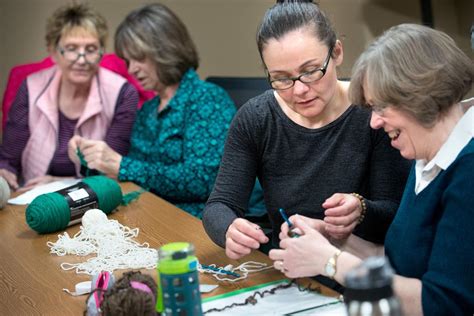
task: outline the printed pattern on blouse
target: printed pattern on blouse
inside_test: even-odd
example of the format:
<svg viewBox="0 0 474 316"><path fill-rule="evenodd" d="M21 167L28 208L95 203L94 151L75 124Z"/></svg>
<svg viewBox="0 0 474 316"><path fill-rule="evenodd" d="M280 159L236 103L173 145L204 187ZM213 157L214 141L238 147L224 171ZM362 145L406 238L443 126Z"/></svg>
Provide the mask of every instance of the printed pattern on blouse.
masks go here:
<svg viewBox="0 0 474 316"><path fill-rule="evenodd" d="M130 152L128 156L123 157L118 176L119 180L132 181L149 190L195 216L200 217L206 201L212 190L220 162L228 128L235 112L235 107L232 101L225 91L216 85L200 80L195 71L190 69L185 74L175 95L170 101L165 109L158 113L158 107L161 101L158 96L144 104L137 114L136 121L132 132Z"/></svg>

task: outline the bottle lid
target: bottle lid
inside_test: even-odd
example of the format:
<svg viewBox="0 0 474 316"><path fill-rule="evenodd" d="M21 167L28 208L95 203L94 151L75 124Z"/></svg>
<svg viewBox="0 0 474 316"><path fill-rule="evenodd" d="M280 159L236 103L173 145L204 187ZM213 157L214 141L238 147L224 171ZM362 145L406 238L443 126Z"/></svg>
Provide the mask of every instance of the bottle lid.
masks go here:
<svg viewBox="0 0 474 316"><path fill-rule="evenodd" d="M173 242L175 243L170 243L163 246L159 249L157 269L158 269L159 273L166 274L181 274L186 273L197 270L197 259L195 255L194 256L195 250L193 244L185 242Z"/></svg>
<svg viewBox="0 0 474 316"><path fill-rule="evenodd" d="M364 262L347 273L345 277L346 291L344 292L345 300L349 301L353 300L366 301L373 301L393 296L392 283L394 273L388 261L385 257L370 257L364 261Z"/></svg>

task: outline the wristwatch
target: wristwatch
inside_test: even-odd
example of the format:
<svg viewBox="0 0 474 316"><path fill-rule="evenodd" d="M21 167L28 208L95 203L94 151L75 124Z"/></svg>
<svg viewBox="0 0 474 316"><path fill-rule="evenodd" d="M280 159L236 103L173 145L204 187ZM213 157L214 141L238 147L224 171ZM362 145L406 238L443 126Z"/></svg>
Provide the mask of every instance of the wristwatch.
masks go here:
<svg viewBox="0 0 474 316"><path fill-rule="evenodd" d="M328 278L334 279L335 276L337 271L337 260L340 254L342 253L341 250L337 249L336 253L331 257L328 260L324 268L325 274L325 276L330 277Z"/></svg>

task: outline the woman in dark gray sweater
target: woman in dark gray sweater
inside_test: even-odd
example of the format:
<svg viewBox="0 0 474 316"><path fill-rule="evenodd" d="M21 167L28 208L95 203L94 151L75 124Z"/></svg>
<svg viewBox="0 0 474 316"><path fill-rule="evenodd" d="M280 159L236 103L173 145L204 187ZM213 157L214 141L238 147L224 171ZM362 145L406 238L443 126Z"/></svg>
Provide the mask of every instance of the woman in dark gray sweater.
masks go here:
<svg viewBox="0 0 474 316"><path fill-rule="evenodd" d="M348 96L348 83L337 79L336 69L343 61L342 46L327 18L315 3L289 1L277 4L268 10L257 33L257 42L260 54L273 89L251 100L241 108L231 124L216 184L206 206L203 216L204 227L215 243L226 248L226 254L233 259L241 258L269 241L259 226L243 218L256 177L260 180L264 191L265 202L273 229L272 246L278 246L278 235L283 219L278 211L281 207L290 215L298 213L309 217L324 219L327 231L333 238L343 240L354 231L361 238L374 242L383 243L386 231L396 212L408 172L409 162L403 159L390 145L389 139L384 132L370 129L370 110L350 104Z"/></svg>

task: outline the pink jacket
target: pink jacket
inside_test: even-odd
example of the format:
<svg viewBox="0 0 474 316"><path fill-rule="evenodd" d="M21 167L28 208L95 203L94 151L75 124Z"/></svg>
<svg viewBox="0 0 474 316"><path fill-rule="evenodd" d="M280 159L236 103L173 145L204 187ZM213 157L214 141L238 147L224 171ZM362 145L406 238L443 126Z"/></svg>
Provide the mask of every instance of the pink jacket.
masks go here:
<svg viewBox="0 0 474 316"><path fill-rule="evenodd" d="M2 120L2 128L4 128L7 120L8 112L13 102L19 88L28 75L55 65L51 57L48 57L39 62L30 63L16 66L11 69L8 79L3 98L2 107L2 111L3 115ZM138 107L140 108L144 102L154 97L156 93L153 91L144 90L136 79L128 73L126 63L115 54L105 54L100 62L100 66L110 70L120 75L129 81L138 90L140 99L139 100Z"/></svg>
<svg viewBox="0 0 474 316"><path fill-rule="evenodd" d="M22 175L25 181L46 174L57 145L59 124L58 111L58 94L61 77L61 70L55 66L35 73L27 77L27 85L29 98L29 121L30 137L22 154ZM127 81L122 77L106 69L100 68L92 83L88 100L84 110L78 121L74 133L90 139L103 140L113 118L117 101L121 88ZM76 165L76 172L79 177L80 166Z"/></svg>

